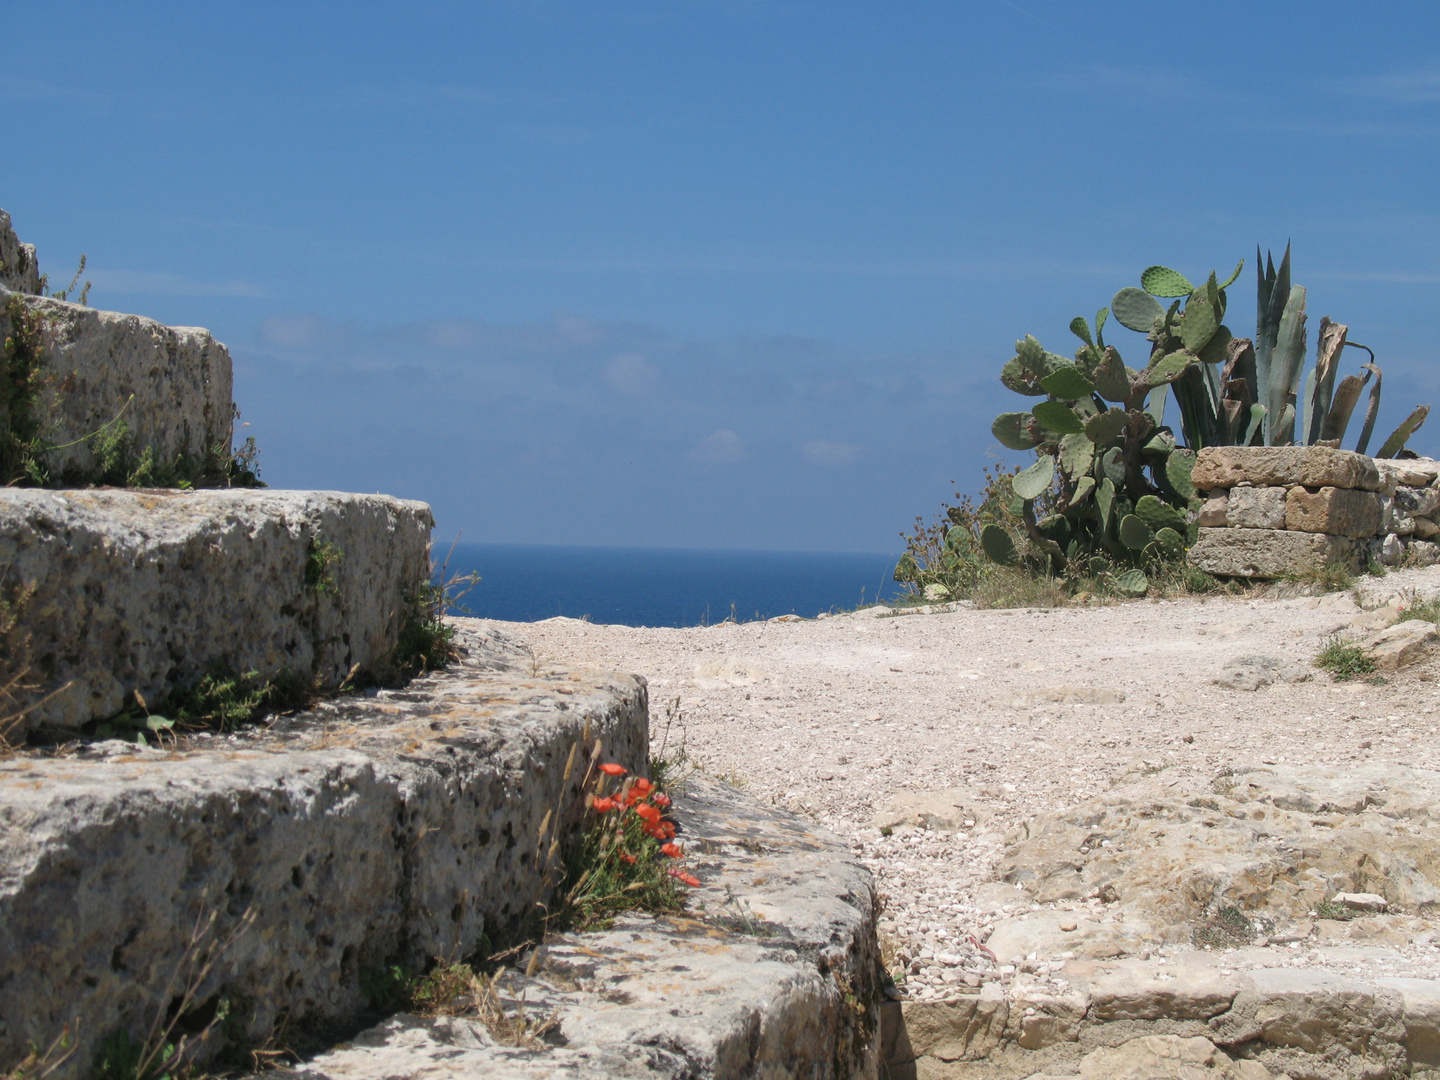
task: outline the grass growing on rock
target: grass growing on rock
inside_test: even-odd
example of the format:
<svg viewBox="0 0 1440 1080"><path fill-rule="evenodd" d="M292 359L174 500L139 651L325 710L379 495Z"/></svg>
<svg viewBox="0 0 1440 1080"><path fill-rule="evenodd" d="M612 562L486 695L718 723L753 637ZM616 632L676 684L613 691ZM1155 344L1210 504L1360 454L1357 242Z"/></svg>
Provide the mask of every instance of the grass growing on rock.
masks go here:
<svg viewBox="0 0 1440 1080"><path fill-rule="evenodd" d="M1317 667L1330 672L1336 680L1344 681L1360 676L1375 673L1375 664L1356 643L1340 635L1331 635L1326 641L1323 648L1317 655L1314 662Z"/></svg>

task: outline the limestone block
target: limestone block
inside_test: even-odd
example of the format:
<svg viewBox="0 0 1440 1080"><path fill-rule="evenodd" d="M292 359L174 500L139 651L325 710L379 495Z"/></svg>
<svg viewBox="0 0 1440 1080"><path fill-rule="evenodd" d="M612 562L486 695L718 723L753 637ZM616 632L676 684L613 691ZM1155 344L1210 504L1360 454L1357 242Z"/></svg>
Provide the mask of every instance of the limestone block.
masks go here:
<svg viewBox="0 0 1440 1080"><path fill-rule="evenodd" d="M13 229L10 215L0 208L0 288L31 295L40 293L38 263L34 246L20 243Z"/></svg>
<svg viewBox="0 0 1440 1080"><path fill-rule="evenodd" d="M996 984L986 984L979 993L936 1002L904 1001L900 1003L901 1022L894 1049L886 1060L893 1064L902 1064L924 1056L947 1062L977 1060L987 1057L999 1046L1009 1015L1009 1002Z"/></svg>
<svg viewBox="0 0 1440 1080"><path fill-rule="evenodd" d="M1312 487L1332 486L1347 489L1380 490L1380 476L1372 460L1364 455L1320 446L1288 447L1209 447L1200 449L1192 476L1193 483L1199 489L1228 488L1247 482L1257 487L1297 484Z"/></svg>
<svg viewBox="0 0 1440 1080"><path fill-rule="evenodd" d="M1375 981L1380 985L1399 994L1402 1000L1407 1055L1411 1063L1434 1066L1440 1065L1440 981L1409 978L1380 978Z"/></svg>
<svg viewBox="0 0 1440 1080"><path fill-rule="evenodd" d="M1416 527L1416 519L1398 509L1393 511L1391 516L1390 531L1399 536L1410 536L1414 534Z"/></svg>
<svg viewBox="0 0 1440 1080"><path fill-rule="evenodd" d="M1381 531L1384 509L1381 496L1374 492L1325 487L1314 489L1298 486L1290 488L1285 501L1284 526L1288 530L1359 538L1373 536Z"/></svg>
<svg viewBox="0 0 1440 1080"><path fill-rule="evenodd" d="M997 869L1001 880L1020 885L1037 901L1059 893L1112 898L1116 920L1106 928L1117 938L1127 925L1146 926L1132 953L1161 941L1188 941L1210 911L1228 904L1275 925L1291 925L1338 892L1371 892L1385 897L1390 911L1414 916L1440 904L1440 848L1432 839L1440 825L1440 772L1413 769L1391 762L1351 762L1341 766L1232 766L1209 784L1183 790L1149 777L1067 810L1040 815L1022 825L1023 838L1006 851ZM1057 914L1043 911L999 923L986 945L1013 957L1022 948L1042 956L1083 955L1079 934L1018 934L1019 927Z"/></svg>
<svg viewBox="0 0 1440 1080"><path fill-rule="evenodd" d="M1415 488L1423 488L1434 484L1440 475L1440 461L1428 458L1402 459L1387 459L1375 458L1376 468L1390 472L1397 484Z"/></svg>
<svg viewBox="0 0 1440 1080"><path fill-rule="evenodd" d="M920 828L952 832L973 827L993 816L993 809L987 800L969 788L960 787L935 790L898 792L891 797L887 805L875 814L872 821L876 828L883 829L909 825Z"/></svg>
<svg viewBox="0 0 1440 1080"><path fill-rule="evenodd" d="M1409 559L1413 565L1421 567L1433 565L1440 561L1440 545L1432 541L1424 541L1416 539L1411 541L1405 548L1405 557Z"/></svg>
<svg viewBox="0 0 1440 1080"><path fill-rule="evenodd" d="M1011 988L1009 1036L1023 1049L1035 1051L1060 1043L1079 1041L1080 1024L1085 1020L1089 1001L1088 996L1080 991L1057 992L1018 981Z"/></svg>
<svg viewBox="0 0 1440 1080"><path fill-rule="evenodd" d="M517 642L461 632L468 654L456 670L412 682L404 691L343 698L246 737L213 737L171 752L108 741L66 757L21 756L0 762L0 1062L18 1061L30 1041L47 1046L67 1021L79 1045L57 1080L86 1075L99 1040L119 1029L141 1036L170 1003L166 980L193 975L180 958L198 916L217 915L216 935L229 936L248 908L256 922L227 949L197 988L198 1003L222 996L247 1005L237 1019L258 1044L283 1017L354 1018L362 1009L361 971L391 962L419 969L433 956L462 956L540 899L544 888L534 857L539 821L552 809L567 828L585 815L577 778L562 781L567 756L581 739L602 740L606 759L643 770L648 747L646 687L634 677L550 668L538 675Z"/></svg>
<svg viewBox="0 0 1440 1080"><path fill-rule="evenodd" d="M1440 525L1428 518L1416 517L1413 521L1413 535L1417 540L1429 541L1440 535Z"/></svg>
<svg viewBox="0 0 1440 1080"><path fill-rule="evenodd" d="M1168 1034L1142 1036L1113 1047L1101 1047L1086 1055L1079 1064L1079 1080L1270 1080L1274 1075L1259 1062L1233 1059L1203 1036L1183 1037Z"/></svg>
<svg viewBox="0 0 1440 1080"><path fill-rule="evenodd" d="M1202 527L1224 527L1229 524L1227 514L1228 509L1229 491L1222 489L1209 492L1198 513L1198 524Z"/></svg>
<svg viewBox="0 0 1440 1080"><path fill-rule="evenodd" d="M1084 981L1092 1002L1091 1015L1094 1020L1106 1022L1123 1020L1190 1019L1207 1020L1228 1010L1241 987L1241 981L1232 975L1223 975L1214 967L1197 963L1184 963L1183 958L1162 967L1152 962L1133 960L1114 961Z"/></svg>
<svg viewBox="0 0 1440 1080"><path fill-rule="evenodd" d="M1358 645L1379 671L1393 671L1417 661L1428 653L1431 645L1440 635L1440 631L1434 623L1417 619L1410 619L1393 625L1363 640Z"/></svg>
<svg viewBox="0 0 1440 1080"><path fill-rule="evenodd" d="M428 540L432 519L428 505L378 495L262 490L143 491L104 489L70 491L0 488L0 568L9 572L2 585L34 585L23 620L34 685L26 704L69 686L28 713L23 725L71 728L118 713L138 690L149 703L160 702L170 689L192 685L215 663L268 678L287 670L335 687L356 667L375 671L387 661L406 613L405 597L429 577ZM310 573L317 544L339 554L321 580Z"/></svg>
<svg viewBox="0 0 1440 1080"><path fill-rule="evenodd" d="M36 407L45 422L44 438L62 448L52 451L46 462L53 477L62 477L67 469L89 469L93 460L91 435L120 418L127 425L136 453L151 449L157 462L170 463L182 452L197 459L216 446L223 457L230 454L233 421L232 366L228 350L205 330L185 327L172 328L139 316L108 312L37 296L25 302L48 320L43 336L45 364L56 380ZM0 316L0 332L10 333L9 321Z"/></svg>
<svg viewBox="0 0 1440 1080"><path fill-rule="evenodd" d="M1398 487L1394 499L1396 507L1411 516L1430 517L1440 508L1440 488L1428 487L1407 487Z"/></svg>
<svg viewBox="0 0 1440 1080"><path fill-rule="evenodd" d="M1322 971L1309 971L1293 968L1261 968L1248 973L1251 986L1238 994L1230 1012L1211 1021L1218 1041L1228 1043L1257 1038L1274 1047L1291 1048L1310 1055L1334 1053L1339 1049L1365 1057L1369 1065L1385 1064L1403 1073L1404 1059L1404 1027L1401 995ZM1265 1064L1266 1054L1257 1055Z"/></svg>
<svg viewBox="0 0 1440 1080"><path fill-rule="evenodd" d="M1286 488L1239 486L1231 489L1226 514L1226 521L1231 527L1265 529L1285 529L1286 509Z"/></svg>
<svg viewBox="0 0 1440 1080"><path fill-rule="evenodd" d="M1317 570L1330 562L1340 562L1355 568L1358 562L1356 546L1348 538L1323 534L1260 529L1228 529L1200 528L1197 543L1187 552L1191 563L1201 569L1216 575L1261 578L1277 578L1310 570Z"/></svg>

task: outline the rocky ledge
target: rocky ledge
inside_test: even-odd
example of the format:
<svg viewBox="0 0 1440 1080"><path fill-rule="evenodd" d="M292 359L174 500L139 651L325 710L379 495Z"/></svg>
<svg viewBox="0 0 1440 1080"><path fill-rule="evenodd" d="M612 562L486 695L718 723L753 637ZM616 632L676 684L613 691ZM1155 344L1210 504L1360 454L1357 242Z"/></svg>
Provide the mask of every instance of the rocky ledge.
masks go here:
<svg viewBox="0 0 1440 1080"><path fill-rule="evenodd" d="M684 782L674 806L691 867L700 880L683 917L624 916L606 931L559 936L500 979L501 995L489 1024L467 1009L445 1018L398 1015L284 1075L301 1080L377 1080L401 1075L529 1080L542 1077L609 1078L874 1077L878 1070L879 961L875 932L876 901L869 873L850 856L839 839L799 817L765 806L720 782L695 775ZM538 1039L507 1038L504 1028L522 1016L550 1029Z"/></svg>

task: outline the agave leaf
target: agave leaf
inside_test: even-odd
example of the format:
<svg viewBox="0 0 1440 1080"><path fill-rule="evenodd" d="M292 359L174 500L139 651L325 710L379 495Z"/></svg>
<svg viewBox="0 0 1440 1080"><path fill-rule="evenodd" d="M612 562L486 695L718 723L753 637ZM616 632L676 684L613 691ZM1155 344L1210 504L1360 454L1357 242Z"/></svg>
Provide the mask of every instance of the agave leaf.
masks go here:
<svg viewBox="0 0 1440 1080"><path fill-rule="evenodd" d="M1001 414L993 421L991 430L996 440L1006 447L1013 450L1023 450L1032 448L1044 440L1038 435L1032 433L1030 424L1034 417L1029 413L1010 412Z"/></svg>
<svg viewBox="0 0 1440 1080"><path fill-rule="evenodd" d="M1050 394L1063 401L1071 401L1088 397L1095 392L1095 384L1073 365L1066 365L1055 369L1040 380L1040 385Z"/></svg>
<svg viewBox="0 0 1440 1080"><path fill-rule="evenodd" d="M1194 292L1194 286L1179 272L1160 266L1152 266L1143 271L1141 277L1142 288L1153 296L1169 298L1184 297Z"/></svg>
<svg viewBox="0 0 1440 1080"><path fill-rule="evenodd" d="M1243 269L1245 259L1243 257L1239 262L1230 276L1224 282L1219 284L1218 288L1222 290L1227 288L1237 280Z"/></svg>
<svg viewBox="0 0 1440 1080"><path fill-rule="evenodd" d="M1166 399L1170 388L1168 384L1162 384L1151 390L1147 398L1145 413L1156 426L1163 422L1166 406Z"/></svg>
<svg viewBox="0 0 1440 1080"><path fill-rule="evenodd" d="M1382 446L1376 456L1380 458L1392 458L1402 450L1408 440L1423 423L1430 411L1429 404L1417 406L1408 418L1399 425Z"/></svg>
<svg viewBox="0 0 1440 1080"><path fill-rule="evenodd" d="M1055 463L1053 457L1044 453L1029 467L1016 475L1012 481L1012 489L1016 496L1027 501L1032 501L1049 488L1055 474Z"/></svg>
<svg viewBox="0 0 1440 1080"><path fill-rule="evenodd" d="M1293 441L1293 410L1306 348L1305 329L1306 316L1305 309L1306 292L1303 286L1295 286L1291 290L1279 323L1273 351L1268 392L1265 402L1271 419L1269 445L1281 445ZM1287 427L1282 414L1287 407L1291 410L1292 418L1288 425L1289 435L1281 434Z"/></svg>
<svg viewBox="0 0 1440 1080"><path fill-rule="evenodd" d="M1062 435L1082 432L1084 428L1083 421L1068 404L1058 401L1045 401L1034 406L1033 413L1035 417L1045 428Z"/></svg>
<svg viewBox="0 0 1440 1080"><path fill-rule="evenodd" d="M1316 369L1311 368L1305 381L1305 388L1301 400L1302 406L1300 412L1302 423L1300 443L1306 445L1311 445L1310 430L1311 417L1314 410L1314 403L1316 391Z"/></svg>
<svg viewBox="0 0 1440 1080"><path fill-rule="evenodd" d="M1360 394L1370 378L1370 372L1366 370L1362 376L1350 375L1343 379L1337 388L1329 411L1325 419L1321 435L1321 440L1343 439Z"/></svg>
<svg viewBox="0 0 1440 1080"><path fill-rule="evenodd" d="M1128 286L1116 293L1111 304L1111 310L1115 317L1123 326L1140 333L1149 334L1153 328L1155 320L1164 315L1164 309L1154 297L1142 289Z"/></svg>
<svg viewBox="0 0 1440 1080"><path fill-rule="evenodd" d="M1313 398L1307 397L1306 406L1306 442L1312 444L1323 438L1334 438L1322 434L1335 394L1335 382L1339 364L1339 356L1345 346L1348 329L1345 325L1333 322L1327 316L1321 318L1317 340L1317 353L1313 375L1315 379Z"/></svg>
<svg viewBox="0 0 1440 1080"><path fill-rule="evenodd" d="M1294 440L1295 408L1293 404L1286 404L1282 410L1278 421L1273 424L1271 431L1273 441L1270 445L1290 445Z"/></svg>
<svg viewBox="0 0 1440 1080"><path fill-rule="evenodd" d="M1381 394L1383 375L1381 369L1372 362L1361 366L1375 375L1375 383L1370 391L1366 415L1356 447L1356 452L1364 454L1373 431L1378 411Z"/></svg>
<svg viewBox="0 0 1440 1080"><path fill-rule="evenodd" d="M1069 325L1069 329L1087 345L1094 345L1094 340L1090 331L1089 325L1083 316L1076 316Z"/></svg>
<svg viewBox="0 0 1440 1080"><path fill-rule="evenodd" d="M1250 406L1248 423L1243 441L1240 445L1247 446L1256 445L1256 439L1261 433L1267 409L1261 404L1255 403Z"/></svg>
<svg viewBox="0 0 1440 1080"><path fill-rule="evenodd" d="M1192 364L1171 384L1181 415L1181 425L1187 445L1197 448L1216 444L1221 441L1213 401L1215 396L1208 385L1206 375L1211 369L1200 364Z"/></svg>

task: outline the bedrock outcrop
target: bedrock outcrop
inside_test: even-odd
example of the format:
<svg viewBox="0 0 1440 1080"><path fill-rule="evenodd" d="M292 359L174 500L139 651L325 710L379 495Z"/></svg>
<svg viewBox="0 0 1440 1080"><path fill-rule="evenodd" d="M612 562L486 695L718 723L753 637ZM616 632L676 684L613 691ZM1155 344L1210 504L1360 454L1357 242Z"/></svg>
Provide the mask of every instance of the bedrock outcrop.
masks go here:
<svg viewBox="0 0 1440 1080"><path fill-rule="evenodd" d="M392 650L416 589L429 577L428 545L432 519L428 505L379 495L235 489L189 491L95 489L72 491L0 488L0 572L11 599L27 594L16 640L6 643L27 687L12 707L40 703L23 716L22 731L42 726L73 728L133 705L136 690L148 703L160 703L171 689L190 686L215 666L268 679L288 670L333 688L355 671L383 665Z"/></svg>

